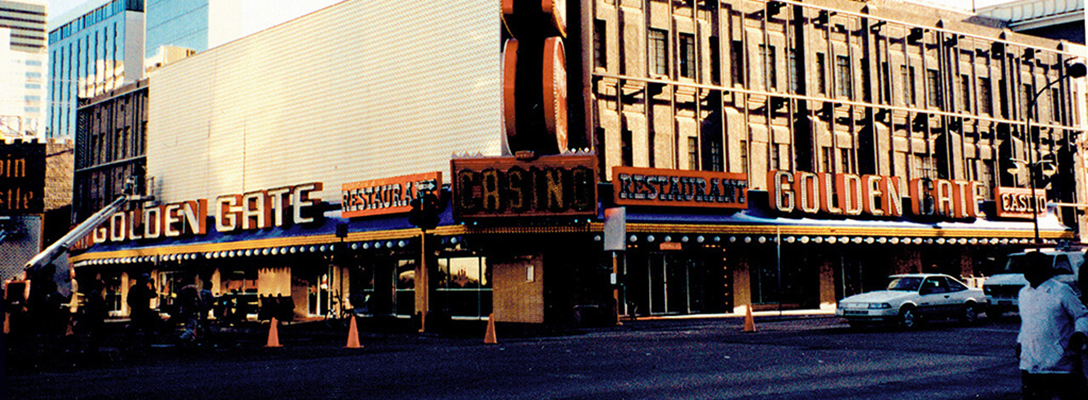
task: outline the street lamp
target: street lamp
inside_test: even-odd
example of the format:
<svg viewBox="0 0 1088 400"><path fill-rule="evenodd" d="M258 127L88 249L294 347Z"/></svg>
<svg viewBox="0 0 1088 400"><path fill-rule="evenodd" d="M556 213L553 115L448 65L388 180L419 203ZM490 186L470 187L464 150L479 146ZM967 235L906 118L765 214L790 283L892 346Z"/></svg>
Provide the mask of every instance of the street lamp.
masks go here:
<svg viewBox="0 0 1088 400"><path fill-rule="evenodd" d="M1025 122L1026 131L1030 142L1028 166L1030 187L1031 191L1034 233L1034 241L1036 245L1041 244L1038 222L1039 212L1036 194L1035 173L1035 147L1036 139L1031 127L1031 119L1034 114L1034 109L1037 104L1038 97L1050 87L1068 77L1077 78L1084 77L1088 71L1084 63L1079 62L1075 62L1067 65L1065 69L1059 77L1053 81L1049 81L1044 87L1035 92L1030 100L1026 109Z"/></svg>

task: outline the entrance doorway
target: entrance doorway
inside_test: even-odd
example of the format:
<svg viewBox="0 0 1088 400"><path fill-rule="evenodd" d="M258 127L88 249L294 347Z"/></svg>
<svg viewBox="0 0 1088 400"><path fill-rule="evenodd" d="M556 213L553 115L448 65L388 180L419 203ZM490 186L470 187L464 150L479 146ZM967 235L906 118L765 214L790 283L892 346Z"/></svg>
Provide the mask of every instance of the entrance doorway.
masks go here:
<svg viewBox="0 0 1088 400"><path fill-rule="evenodd" d="M718 311L722 308L720 303L723 296L724 285L721 274L716 274L708 268L708 262L703 257L694 257L690 254L656 252L648 253L643 260L631 259L626 272L626 296L628 313L638 315L658 315L693 314Z"/></svg>

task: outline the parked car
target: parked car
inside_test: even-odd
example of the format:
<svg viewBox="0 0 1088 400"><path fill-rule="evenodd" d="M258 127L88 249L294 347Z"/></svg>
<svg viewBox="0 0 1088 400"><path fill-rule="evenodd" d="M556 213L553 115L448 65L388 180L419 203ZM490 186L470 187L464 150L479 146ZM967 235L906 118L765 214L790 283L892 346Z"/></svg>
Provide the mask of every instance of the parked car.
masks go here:
<svg viewBox="0 0 1088 400"><path fill-rule="evenodd" d="M903 274L890 276L891 280L886 290L874 291L847 297L839 301L836 314L844 318L853 326L877 322L886 322L897 323L904 328L915 328L922 320L952 318L957 318L967 322L975 322L988 303L988 299L980 289L971 288L953 277L943 274Z"/></svg>
<svg viewBox="0 0 1088 400"><path fill-rule="evenodd" d="M1027 252L1010 254L1004 268L998 273L986 279L983 285L984 292L991 300L991 304L987 311L988 317L997 318L1008 312L1018 311L1018 298L1020 289L1028 283L1023 275L1023 269L1033 267L1027 263ZM1079 296L1085 291L1081 284L1088 283L1087 279L1078 279L1084 271L1080 269L1086 258L1082 251L1068 250L1044 249L1039 251L1048 256L1049 262L1049 267L1053 269L1056 279L1070 285Z"/></svg>

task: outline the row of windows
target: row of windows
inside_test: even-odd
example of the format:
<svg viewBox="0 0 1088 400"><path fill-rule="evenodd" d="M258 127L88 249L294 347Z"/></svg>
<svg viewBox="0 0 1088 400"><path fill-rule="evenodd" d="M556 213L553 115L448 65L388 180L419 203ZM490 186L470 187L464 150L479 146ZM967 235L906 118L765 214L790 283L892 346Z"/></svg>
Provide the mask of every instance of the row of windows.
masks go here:
<svg viewBox="0 0 1088 400"><path fill-rule="evenodd" d="M941 73L938 69L927 69L923 72L925 99L919 98L916 67L912 65L899 65L898 93L903 104L910 106L924 106L941 109L947 108ZM778 90L777 49L774 45L759 44L758 60L745 60L743 42L734 40L730 48L731 76L733 85L743 86L747 67L752 62L759 62L766 73L754 81L772 91ZM959 107L962 111L993 115L993 83L989 77L978 77L976 86L969 74L960 74L948 89L957 91L961 95ZM666 30L650 28L648 32L650 71L658 77L670 77L669 34ZM855 100L854 64L848 55L835 55L833 71L835 78L833 92L836 97L848 100ZM696 40L693 34L679 33L677 38L679 47L677 54L678 74L680 78L692 79L696 78ZM594 43L596 66L607 69L606 22L596 19ZM825 53L817 52L813 62L815 91L820 95L828 95L827 63ZM795 50L789 49L789 89L794 93L804 93L800 63ZM881 99L885 104L890 104L894 93L892 69L888 62L882 62L879 73L883 87ZM716 82L720 71L717 54L718 38L713 36L709 40L711 80ZM1054 88L1048 95L1052 121L1061 121L1060 91ZM1006 81L1001 78L998 89L1002 95L999 103L1002 117L1010 117ZM1024 83L1019 93L1021 110L1026 110L1034 92L1032 83ZM863 71L863 89L869 91L868 71Z"/></svg>
<svg viewBox="0 0 1088 400"><path fill-rule="evenodd" d="M50 32L49 37L49 44L51 45L70 36L75 32L78 32L95 24L118 14L128 11L144 12L143 0L115 0L112 2L104 5L61 27Z"/></svg>

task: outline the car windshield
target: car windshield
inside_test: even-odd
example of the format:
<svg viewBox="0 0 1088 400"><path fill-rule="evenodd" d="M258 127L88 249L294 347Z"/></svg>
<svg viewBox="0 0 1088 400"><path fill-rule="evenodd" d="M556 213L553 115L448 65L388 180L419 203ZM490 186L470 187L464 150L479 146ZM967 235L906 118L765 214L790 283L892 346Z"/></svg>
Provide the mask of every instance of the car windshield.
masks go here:
<svg viewBox="0 0 1088 400"><path fill-rule="evenodd" d="M1005 273L1022 273L1030 266L1034 263L1038 263L1038 261L1033 261L1032 258L1025 255L1014 255L1009 257L1008 263L1006 264ZM1052 260L1053 256L1048 256L1047 264L1053 264Z"/></svg>
<svg viewBox="0 0 1088 400"><path fill-rule="evenodd" d="M888 286L888 290L913 291L917 291L922 283L922 278L914 277L902 277L893 279Z"/></svg>

